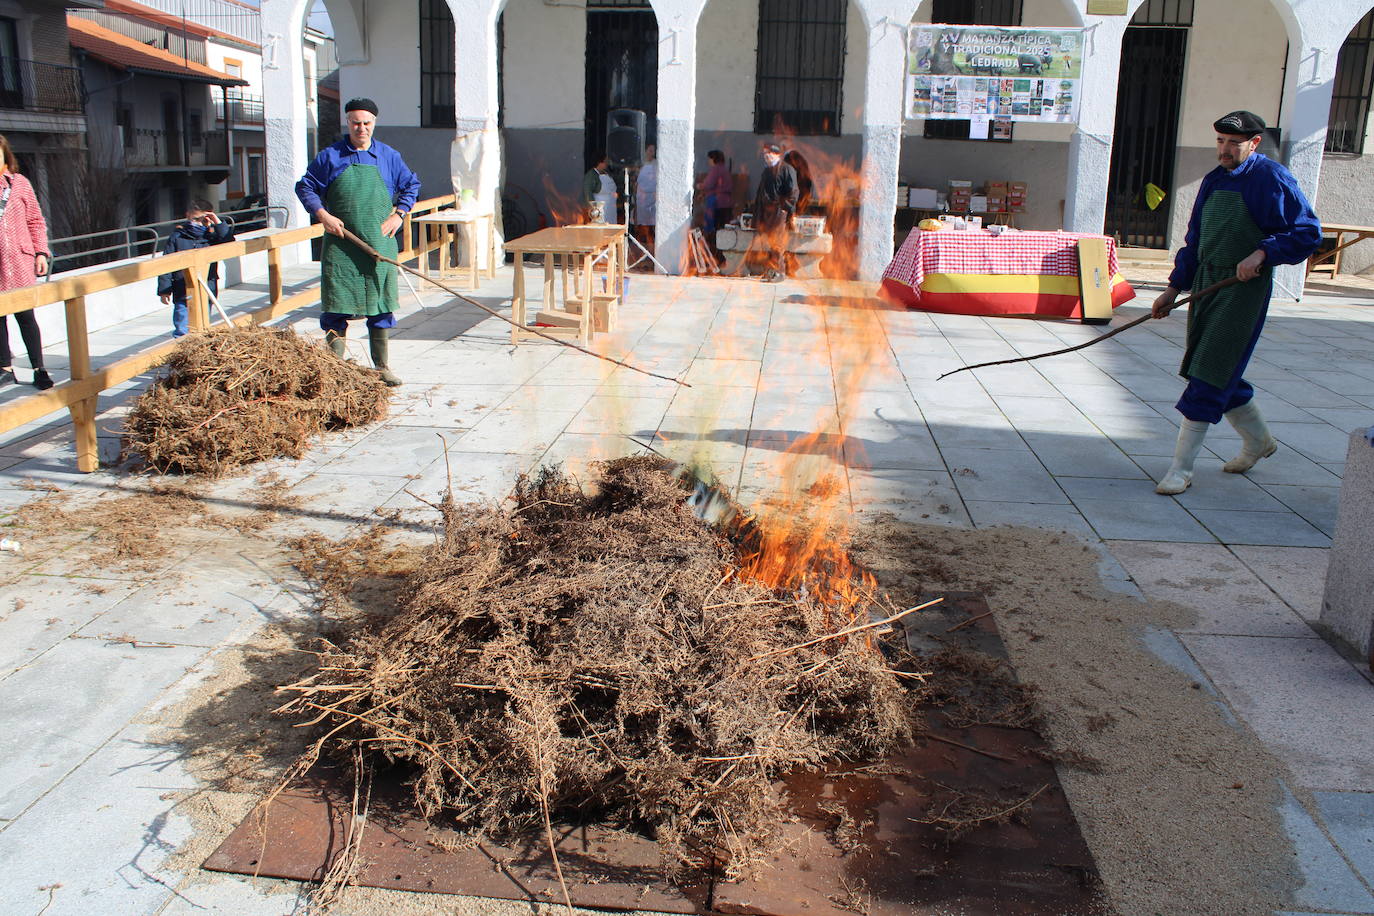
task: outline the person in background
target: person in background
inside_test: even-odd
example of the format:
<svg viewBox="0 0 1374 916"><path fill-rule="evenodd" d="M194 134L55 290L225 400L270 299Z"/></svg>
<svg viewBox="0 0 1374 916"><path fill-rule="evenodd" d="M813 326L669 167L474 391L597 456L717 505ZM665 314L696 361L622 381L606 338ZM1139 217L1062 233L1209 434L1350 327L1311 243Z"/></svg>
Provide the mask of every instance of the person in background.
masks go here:
<svg viewBox="0 0 1374 916"><path fill-rule="evenodd" d="M389 369L389 330L397 325L394 312L398 304L396 267L375 259L342 236L345 228L388 258L398 258L397 234L418 196L420 181L395 149L373 138L379 108L370 98L351 99L344 108L348 135L319 152L295 187L296 193L306 210L318 218L325 232L321 256L321 327L331 350L342 359L346 352L347 321L365 317L373 364L387 386L399 386L402 381Z"/></svg>
<svg viewBox="0 0 1374 916"><path fill-rule="evenodd" d="M639 169L635 187L635 206L634 221L637 235L648 250L652 252L654 247L656 219L656 190L657 186L656 171L656 145L648 144L645 148L644 164Z"/></svg>
<svg viewBox="0 0 1374 916"><path fill-rule="evenodd" d="M618 221L617 209L618 193L615 181L609 174L609 162L605 153L599 152L595 155L594 165L583 177L581 200L589 218L592 202L601 202L603 209L603 220L608 223L614 223Z"/></svg>
<svg viewBox="0 0 1374 916"><path fill-rule="evenodd" d="M1165 318L1182 290L1201 290L1232 276L1241 281L1189 306L1185 354L1179 372L1189 381L1175 408L1183 415L1172 464L1155 489L1158 494L1180 494L1192 484L1194 463L1210 426L1225 417L1241 436L1241 453L1222 467L1228 473L1244 473L1278 448L1254 400L1254 389L1243 377L1263 327L1272 290L1272 265L1302 263L1319 247L1322 236L1320 224L1290 171L1257 151L1266 125L1257 115L1241 109L1214 121L1219 166L1204 177L1167 288L1152 304L1153 318Z"/></svg>
<svg viewBox="0 0 1374 916"><path fill-rule="evenodd" d="M754 203L754 218L759 240L767 253L767 260L762 279L766 282L781 282L786 276L786 253L790 223L796 209L799 196L796 171L783 160L781 145L774 143L764 144L762 152L765 166L761 174Z"/></svg>
<svg viewBox="0 0 1374 916"><path fill-rule="evenodd" d="M717 233L732 217L734 208L733 195L733 181L721 150L710 150L707 154L709 165L708 171L697 187L704 195L704 235L717 260L723 263L724 257L717 244Z"/></svg>
<svg viewBox="0 0 1374 916"><path fill-rule="evenodd" d="M18 160L7 139L0 134L0 291L14 290L37 283L38 277L49 274L51 255L47 242L46 223L31 184L19 171ZM32 309L14 313L33 373L33 386L41 391L53 388L53 381L44 367L40 329ZM0 384L16 383L10 345L7 319L0 315Z"/></svg>
<svg viewBox="0 0 1374 916"><path fill-rule="evenodd" d="M173 228L163 248L164 255L221 244L232 240L234 235L232 227L218 217L209 201L200 198L192 200L185 214L187 220ZM183 271L176 271L159 276L157 292L163 304L173 304L173 338L188 334L188 316L187 291ZM207 285L212 295L218 295L218 262L210 264L207 273Z"/></svg>
<svg viewBox="0 0 1374 916"><path fill-rule="evenodd" d="M793 168L797 177L798 199L796 213L806 214L815 201L814 192L814 186L808 161L795 149L787 152L784 157L784 161Z"/></svg>

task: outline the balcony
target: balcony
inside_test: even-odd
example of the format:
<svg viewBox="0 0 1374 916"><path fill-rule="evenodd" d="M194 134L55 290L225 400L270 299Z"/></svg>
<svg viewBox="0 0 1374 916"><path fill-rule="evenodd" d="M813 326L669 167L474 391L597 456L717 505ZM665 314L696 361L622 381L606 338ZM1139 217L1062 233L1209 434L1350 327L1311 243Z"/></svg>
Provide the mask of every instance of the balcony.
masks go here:
<svg viewBox="0 0 1374 916"><path fill-rule="evenodd" d="M188 135L178 131L137 129L124 131L124 166L132 170L181 169L227 169L229 164L228 133L222 130L205 131ZM189 138L189 159L187 154Z"/></svg>
<svg viewBox="0 0 1374 916"><path fill-rule="evenodd" d="M234 126L262 126L264 122L264 102L261 96L234 94L225 99L220 99L217 105L217 117L220 123L228 123Z"/></svg>
<svg viewBox="0 0 1374 916"><path fill-rule="evenodd" d="M82 114L83 83L80 68L0 56L0 111L27 111L60 114Z"/></svg>

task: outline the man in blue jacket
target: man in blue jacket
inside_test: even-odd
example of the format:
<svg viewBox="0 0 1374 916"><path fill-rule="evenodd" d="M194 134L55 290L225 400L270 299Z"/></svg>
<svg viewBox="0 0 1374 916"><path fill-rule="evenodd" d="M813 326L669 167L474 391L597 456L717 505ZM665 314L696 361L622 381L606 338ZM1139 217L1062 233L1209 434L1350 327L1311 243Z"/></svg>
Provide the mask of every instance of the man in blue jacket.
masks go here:
<svg viewBox="0 0 1374 916"><path fill-rule="evenodd" d="M1194 462L1210 425L1225 417L1242 437L1241 453L1222 467L1228 473L1245 473L1259 460L1272 454L1278 447L1253 400L1254 389L1242 376L1260 335L1272 291L1272 266L1304 262L1318 247L1322 238L1320 223L1289 170L1256 151L1266 125L1257 115L1242 109L1214 121L1219 166L1205 176L1192 211L1183 248L1179 250L1167 289L1153 303L1154 318L1164 318L1182 290L1202 290L1232 275L1241 281L1189 306L1186 350L1179 373L1189 381L1176 407L1183 416L1173 462L1155 490L1164 495L1181 494L1192 483Z"/></svg>
<svg viewBox="0 0 1374 916"><path fill-rule="evenodd" d="M321 328L332 351L343 358L348 320L365 318L373 362L387 386L401 385L401 380L389 369L388 330L396 326L397 288L396 267L375 259L342 236L345 228L389 259L398 258L397 232L416 201L421 182L395 149L373 138L379 108L371 99L351 99L345 106L348 135L319 152L295 187L302 205L322 223L324 233L321 257Z"/></svg>
<svg viewBox="0 0 1374 916"><path fill-rule="evenodd" d="M174 227L163 247L163 255L220 244L233 240L234 235L232 226L220 220L209 201L197 198L193 200L186 212L186 221ZM173 305L173 338L188 334L187 292L183 271L175 271L159 277L157 291L162 303ZM218 262L210 264L207 274L207 284L212 294L218 295Z"/></svg>

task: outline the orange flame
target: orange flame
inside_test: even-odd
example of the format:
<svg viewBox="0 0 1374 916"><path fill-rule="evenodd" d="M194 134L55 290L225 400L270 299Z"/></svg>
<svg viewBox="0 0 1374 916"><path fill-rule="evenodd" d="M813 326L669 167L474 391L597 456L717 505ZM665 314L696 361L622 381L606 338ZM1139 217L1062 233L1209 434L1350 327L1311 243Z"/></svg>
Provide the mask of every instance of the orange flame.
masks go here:
<svg viewBox="0 0 1374 916"><path fill-rule="evenodd" d="M863 187L857 163L828 154L814 145L783 137L784 148L800 153L809 169L813 187L807 213L826 216L825 231L832 236L832 249L819 265L823 280L812 280L803 306L819 311L821 335L798 335L798 339L812 341L813 352L794 354L798 360L829 366L836 404L818 407L804 432L792 439L782 453L775 490L752 508L761 532L756 550L744 559L743 575L775 589L807 589L827 604L833 626L846 626L877 596L877 581L853 561L846 547L853 524L853 511L849 502L848 471L868 464L856 439L846 435L861 406L861 396L890 358L884 327L876 312L887 307L867 294L870 290L849 281L857 275L857 214Z"/></svg>

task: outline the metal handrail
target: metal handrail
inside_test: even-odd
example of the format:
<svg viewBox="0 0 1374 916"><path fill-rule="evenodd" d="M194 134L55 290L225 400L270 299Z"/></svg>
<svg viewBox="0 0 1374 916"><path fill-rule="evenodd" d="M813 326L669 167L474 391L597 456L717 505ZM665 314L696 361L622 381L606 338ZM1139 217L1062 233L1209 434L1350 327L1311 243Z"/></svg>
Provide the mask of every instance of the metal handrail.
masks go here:
<svg viewBox="0 0 1374 916"><path fill-rule="evenodd" d="M75 243L89 239L123 236L122 242L64 254L54 254L48 278L68 268L58 266L61 262L118 252L123 254L98 259L88 266L115 260L131 260L136 258L156 256L159 244L170 229L184 221L183 217L174 219L71 236L50 240L49 248L54 251L58 246ZM233 225L261 220L268 227L273 212L280 213L280 227L285 227L289 219L289 211L285 206L274 205L225 211L217 214ZM134 239L134 236L145 233L150 237ZM152 246L149 251L143 246Z"/></svg>

